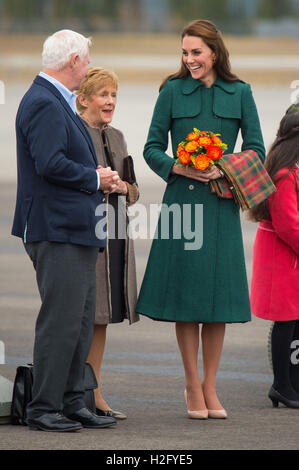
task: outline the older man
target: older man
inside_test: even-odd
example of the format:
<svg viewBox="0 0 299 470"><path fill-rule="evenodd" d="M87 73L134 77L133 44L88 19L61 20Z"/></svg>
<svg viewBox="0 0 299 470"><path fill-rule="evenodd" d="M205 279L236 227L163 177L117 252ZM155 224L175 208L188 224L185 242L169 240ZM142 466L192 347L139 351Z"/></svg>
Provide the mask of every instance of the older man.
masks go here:
<svg viewBox="0 0 299 470"><path fill-rule="evenodd" d="M83 427L94 428L108 427L117 423L113 418L96 416L86 408L83 400L84 386L84 367L92 336L95 305L95 266L99 250L105 246L106 241L98 239L95 234L95 226L99 219L95 215L96 206L104 202L104 192L113 191L120 180L117 172L99 168L93 144L82 122L76 113L74 90L78 89L88 70L90 39L70 30L63 30L52 35L45 41L43 49L43 71L38 75L20 103L16 119L18 174L18 185L16 206L12 234L22 238L27 252L33 263L42 303L36 325L34 352L34 372L33 397L27 408L27 421L29 428L47 431L76 431Z"/></svg>

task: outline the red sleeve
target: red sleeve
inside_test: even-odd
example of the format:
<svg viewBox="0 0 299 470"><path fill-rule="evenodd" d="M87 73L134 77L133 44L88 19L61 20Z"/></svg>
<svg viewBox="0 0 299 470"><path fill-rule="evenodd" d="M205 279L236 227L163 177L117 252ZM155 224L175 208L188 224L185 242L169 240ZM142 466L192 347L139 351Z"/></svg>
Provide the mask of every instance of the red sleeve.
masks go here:
<svg viewBox="0 0 299 470"><path fill-rule="evenodd" d="M273 227L279 237L287 244L299 255L299 215L298 200L297 183L295 174L292 172L286 177L277 182L277 190L269 200L269 204Z"/></svg>

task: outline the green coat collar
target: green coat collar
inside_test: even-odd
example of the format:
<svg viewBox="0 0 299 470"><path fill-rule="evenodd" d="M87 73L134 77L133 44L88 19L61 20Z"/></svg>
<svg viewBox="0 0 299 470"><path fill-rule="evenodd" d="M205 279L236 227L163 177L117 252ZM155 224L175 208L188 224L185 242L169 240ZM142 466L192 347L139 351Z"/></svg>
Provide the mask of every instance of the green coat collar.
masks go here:
<svg viewBox="0 0 299 470"><path fill-rule="evenodd" d="M198 88L204 86L203 82L202 81L193 79L191 75L189 74L182 82L182 90L183 94L188 95L190 94ZM217 78L213 85L220 88L227 93L232 94L236 93L235 92L235 87L234 83L230 83L225 81L219 77L217 77Z"/></svg>

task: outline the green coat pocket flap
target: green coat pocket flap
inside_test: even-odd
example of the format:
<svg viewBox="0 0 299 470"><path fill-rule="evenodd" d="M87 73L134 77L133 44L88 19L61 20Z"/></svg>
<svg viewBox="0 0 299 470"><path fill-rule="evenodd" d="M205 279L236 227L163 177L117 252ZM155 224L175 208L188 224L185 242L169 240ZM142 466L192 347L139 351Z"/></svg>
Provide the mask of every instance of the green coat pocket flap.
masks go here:
<svg viewBox="0 0 299 470"><path fill-rule="evenodd" d="M193 93L189 95L178 94L173 97L172 110L172 118L183 118L194 117L200 114L201 110L201 99L199 93Z"/></svg>
<svg viewBox="0 0 299 470"><path fill-rule="evenodd" d="M215 88L215 94L214 98L213 111L215 115L219 117L237 119L241 119L242 115L241 102L239 93L230 94L223 92L220 88Z"/></svg>

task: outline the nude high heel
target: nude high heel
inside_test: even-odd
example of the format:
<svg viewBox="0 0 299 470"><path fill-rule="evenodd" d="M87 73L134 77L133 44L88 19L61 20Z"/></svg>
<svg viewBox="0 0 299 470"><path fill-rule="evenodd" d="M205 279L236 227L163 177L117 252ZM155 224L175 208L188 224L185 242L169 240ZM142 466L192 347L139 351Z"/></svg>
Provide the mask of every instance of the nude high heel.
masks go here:
<svg viewBox="0 0 299 470"><path fill-rule="evenodd" d="M187 413L189 418L192 419L207 419L208 417L208 411L207 409L205 410L192 411L187 409ZM185 400L187 407L187 392L185 388L184 393Z"/></svg>
<svg viewBox="0 0 299 470"><path fill-rule="evenodd" d="M227 414L226 410L222 409L218 410L208 410L208 416L209 418L218 419L226 419L228 415Z"/></svg>
<svg viewBox="0 0 299 470"><path fill-rule="evenodd" d="M208 409L208 417L214 419L226 419L228 417L227 413L225 409L214 410ZM202 386L204 389L203 383Z"/></svg>

